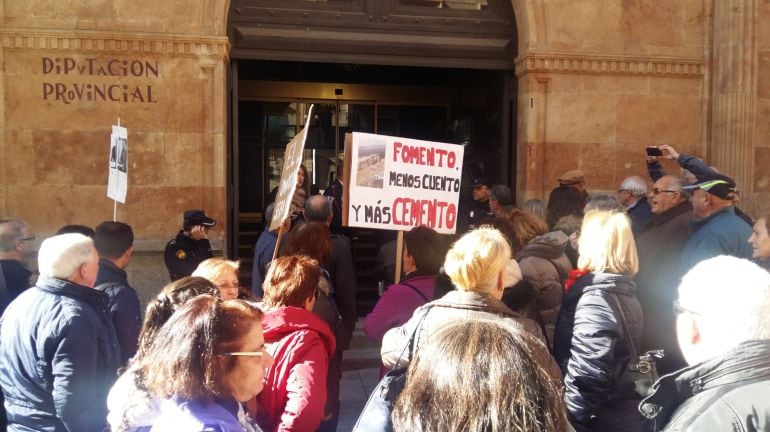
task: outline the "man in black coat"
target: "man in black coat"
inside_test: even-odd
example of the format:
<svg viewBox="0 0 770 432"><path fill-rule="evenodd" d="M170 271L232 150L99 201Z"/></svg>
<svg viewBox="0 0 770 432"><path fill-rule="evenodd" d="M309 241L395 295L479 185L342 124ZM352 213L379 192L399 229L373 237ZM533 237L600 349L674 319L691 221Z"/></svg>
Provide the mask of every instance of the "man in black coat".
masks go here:
<svg viewBox="0 0 770 432"><path fill-rule="evenodd" d="M35 286L25 291L11 303L0 320L0 384L4 393L10 431L103 431L107 426L107 394L116 378L119 365L119 350L113 326L107 311L108 295L93 288L98 272L98 256L91 239L80 234L64 234L46 239L41 245L38 257L39 277Z"/></svg>
<svg viewBox="0 0 770 432"><path fill-rule="evenodd" d="M473 179L469 186L472 188L472 200L461 202L460 209L460 216L458 222L457 233L460 234L477 227L488 217L493 217L494 213L491 211L489 202L490 198L491 182L487 177L478 177Z"/></svg>
<svg viewBox="0 0 770 432"><path fill-rule="evenodd" d="M183 230L178 233L175 238L168 242L165 249L164 257L165 263L172 281L191 275L201 262L213 256L207 234L210 228L216 225L216 220L207 216L203 210L186 210L184 214Z"/></svg>
<svg viewBox="0 0 770 432"><path fill-rule="evenodd" d="M35 237L30 232L28 226L23 220L0 220L0 267L4 289L0 293L0 316L8 304L31 285L30 280L32 273L23 262L24 258L30 253L30 246Z"/></svg>
<svg viewBox="0 0 770 432"><path fill-rule="evenodd" d="M94 244L99 256L99 271L97 276L95 288L109 295L109 312L115 328L121 352L121 364L125 365L136 353L139 333L141 328L141 305L136 291L129 285L125 269L130 261L132 255L134 235L131 227L125 223L108 221L97 225L94 236Z"/></svg>
<svg viewBox="0 0 770 432"><path fill-rule="evenodd" d="M327 377L327 413L331 413L332 417L321 424L320 431L331 431L336 430L339 412L339 382L341 375L342 352L350 347L351 338L358 318L356 304L356 294L357 286L350 245L350 240L346 237L334 233L331 238L332 248L332 254L328 262L322 266L329 271L334 291L333 297L338 310L342 318L342 323L336 330L335 335L337 344L335 356L330 360L329 371ZM305 222L322 222L330 225L332 218L332 207L330 201L322 195L314 195L306 200L304 214Z"/></svg>
<svg viewBox="0 0 770 432"><path fill-rule="evenodd" d="M677 311L677 338L689 366L677 372L663 376L654 387L654 393L645 399L639 410L652 421L655 431L699 432L722 431L770 431L770 356L770 315L766 312L770 306L770 274L752 262L731 256L719 256L701 262L685 275L678 290Z"/></svg>
<svg viewBox="0 0 770 432"><path fill-rule="evenodd" d="M689 193L683 189L685 179L670 175L665 175L656 181L649 197L653 219L635 236L639 259L639 271L636 276L637 297L641 304L644 315L644 328L641 351L664 349L665 357L657 361L660 373L668 373L685 366L675 335L675 317L672 308L678 282L680 256L690 234L690 221L692 217L692 207L689 201Z"/></svg>

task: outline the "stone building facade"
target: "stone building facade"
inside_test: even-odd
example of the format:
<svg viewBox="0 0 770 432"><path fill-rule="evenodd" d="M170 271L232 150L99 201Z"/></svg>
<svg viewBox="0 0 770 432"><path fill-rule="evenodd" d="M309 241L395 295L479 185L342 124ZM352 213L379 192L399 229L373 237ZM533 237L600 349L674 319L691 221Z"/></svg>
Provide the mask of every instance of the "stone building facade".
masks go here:
<svg viewBox="0 0 770 432"><path fill-rule="evenodd" d="M231 43L226 32L231 4L226 0L160 2L140 0L0 0L0 215L25 218L41 237L68 223L94 224L113 217L113 204L106 196L106 151L111 125L119 122L129 130L129 190L126 205L118 205L117 218L133 225L137 234L137 249L156 253L180 226L183 209L202 208L228 225L228 69ZM697 154L737 179L748 212L756 212L770 195L770 66L770 3L751 0L681 0L676 2L603 0L511 0L517 31L517 55L510 59L517 81L516 135L511 176L520 202L533 197L544 198L562 172L579 167L587 172L589 190L614 190L625 176L644 173L643 148L648 145L669 144L684 152ZM226 249L226 229L213 231L215 248Z"/></svg>

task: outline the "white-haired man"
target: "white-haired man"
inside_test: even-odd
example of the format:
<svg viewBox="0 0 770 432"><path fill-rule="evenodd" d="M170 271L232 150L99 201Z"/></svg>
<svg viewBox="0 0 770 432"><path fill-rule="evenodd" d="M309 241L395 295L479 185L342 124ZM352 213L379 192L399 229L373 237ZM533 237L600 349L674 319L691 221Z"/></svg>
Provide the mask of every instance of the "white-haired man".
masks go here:
<svg viewBox="0 0 770 432"><path fill-rule="evenodd" d="M674 304L677 311L677 334L682 353L690 366L661 378L655 386L655 392L642 402L641 412L653 420L657 431L770 431L770 329L770 274L750 261L730 256L719 256L701 262L685 275L679 287L679 298Z"/></svg>
<svg viewBox="0 0 770 432"><path fill-rule="evenodd" d="M622 181L618 191L618 198L621 204L625 206L632 223L632 231L636 234L653 219L650 205L647 200L647 183L639 176L631 176L626 178Z"/></svg>
<svg viewBox="0 0 770 432"><path fill-rule="evenodd" d="M106 425L106 398L119 366L119 350L114 329L107 310L108 295L93 288L98 272L98 256L91 239L81 234L63 234L46 239L39 248L38 261L40 276L35 286L23 293L11 303L0 321L0 385L4 392L9 431L45 430L50 431L103 431Z"/></svg>

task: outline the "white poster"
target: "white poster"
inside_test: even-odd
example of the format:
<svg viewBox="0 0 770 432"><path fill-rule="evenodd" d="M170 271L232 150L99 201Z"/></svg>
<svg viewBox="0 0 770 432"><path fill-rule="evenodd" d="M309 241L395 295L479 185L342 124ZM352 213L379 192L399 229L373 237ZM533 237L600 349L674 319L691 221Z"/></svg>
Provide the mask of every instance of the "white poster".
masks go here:
<svg viewBox="0 0 770 432"><path fill-rule="evenodd" d="M308 112L305 126L287 145L284 155L284 159L278 191L274 203L273 218L270 224L270 230L277 230L286 218L288 218L292 199L296 189L297 176L299 168L302 163L306 138L310 120L312 116L313 105L311 105Z"/></svg>
<svg viewBox="0 0 770 432"><path fill-rule="evenodd" d="M125 203L128 183L127 168L128 167L127 158L128 149L127 144L127 129L119 126L112 126L112 133L110 137L110 145L108 175L108 187L107 196L112 199L121 203Z"/></svg>
<svg viewBox="0 0 770 432"><path fill-rule="evenodd" d="M414 227L424 225L444 234L453 234L456 229L464 150L464 146L355 132L352 137L348 216L348 226L407 231Z"/></svg>

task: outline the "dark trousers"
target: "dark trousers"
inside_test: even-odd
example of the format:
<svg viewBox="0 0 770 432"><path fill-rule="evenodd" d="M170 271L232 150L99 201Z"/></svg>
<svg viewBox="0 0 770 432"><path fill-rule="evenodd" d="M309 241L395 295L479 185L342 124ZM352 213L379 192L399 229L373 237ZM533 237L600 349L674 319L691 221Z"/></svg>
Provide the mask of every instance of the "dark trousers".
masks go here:
<svg viewBox="0 0 770 432"><path fill-rule="evenodd" d="M330 360L327 376L327 400L325 408L325 415L331 414L330 418L322 422L318 430L320 432L334 432L336 431L339 418L340 406L339 396L340 392L340 382L342 374L342 351L337 351Z"/></svg>

